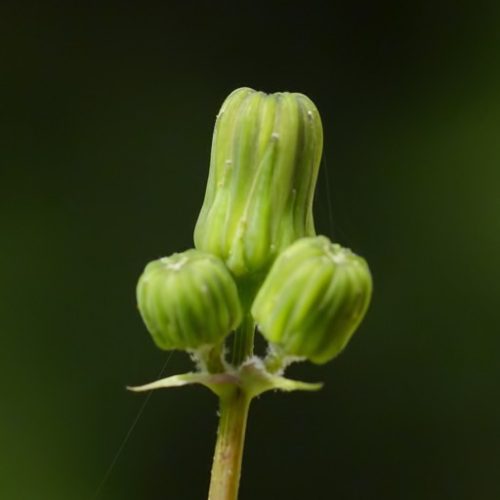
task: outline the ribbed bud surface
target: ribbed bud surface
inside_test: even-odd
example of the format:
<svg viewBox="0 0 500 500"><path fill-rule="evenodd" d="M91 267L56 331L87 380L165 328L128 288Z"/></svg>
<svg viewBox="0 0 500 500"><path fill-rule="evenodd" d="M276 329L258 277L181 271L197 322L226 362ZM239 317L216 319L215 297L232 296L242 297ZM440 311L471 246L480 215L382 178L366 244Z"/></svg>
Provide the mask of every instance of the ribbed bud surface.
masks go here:
<svg viewBox="0 0 500 500"><path fill-rule="evenodd" d="M236 285L230 273L221 260L214 256L197 250L189 250L151 262L147 265L137 285L137 300L140 313L157 346L163 349L197 349L203 346L216 344L239 325L242 313Z"/></svg>
<svg viewBox="0 0 500 500"><path fill-rule="evenodd" d="M257 295L252 307L252 313L262 333L268 341L279 346L287 355L305 357L318 364L322 364L332 359L342 350L361 321L368 307L372 289L371 275L365 260L350 251L330 242L325 236L300 239L289 247L277 258Z"/></svg>
<svg viewBox="0 0 500 500"><path fill-rule="evenodd" d="M242 88L235 91L226 99L217 117L213 138L209 175L204 202L196 226L194 236L196 248L215 254L225 261L230 270L238 277L265 270L280 251L298 238L315 234L312 212L313 197L322 150L323 137L320 116L313 102L303 94L283 92L268 95L248 88Z"/></svg>

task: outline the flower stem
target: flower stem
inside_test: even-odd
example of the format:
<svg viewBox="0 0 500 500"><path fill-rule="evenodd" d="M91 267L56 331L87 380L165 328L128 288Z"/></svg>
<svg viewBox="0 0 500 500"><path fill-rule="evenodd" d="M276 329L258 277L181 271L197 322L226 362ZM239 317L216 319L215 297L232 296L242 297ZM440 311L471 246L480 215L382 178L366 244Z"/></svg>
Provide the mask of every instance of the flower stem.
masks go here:
<svg viewBox="0 0 500 500"><path fill-rule="evenodd" d="M235 333L235 336L233 348L232 364L235 366L239 366L245 359L253 355L254 336L255 326L255 322L252 316L248 313L244 317L241 325Z"/></svg>
<svg viewBox="0 0 500 500"><path fill-rule="evenodd" d="M239 484L247 418L251 398L243 388L237 387L220 397L220 418L216 445L214 454L208 500L237 500Z"/></svg>

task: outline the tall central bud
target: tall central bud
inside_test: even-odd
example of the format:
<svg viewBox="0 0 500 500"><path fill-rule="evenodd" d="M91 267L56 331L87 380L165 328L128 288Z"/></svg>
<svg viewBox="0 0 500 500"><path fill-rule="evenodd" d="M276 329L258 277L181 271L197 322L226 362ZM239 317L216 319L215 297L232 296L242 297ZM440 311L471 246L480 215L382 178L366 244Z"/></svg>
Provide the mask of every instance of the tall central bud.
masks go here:
<svg viewBox="0 0 500 500"><path fill-rule="evenodd" d="M230 94L218 114L213 137L210 168L204 202L195 228L194 239L196 248L219 256L236 277L245 277L266 271L278 253L300 237L315 235L312 207L314 191L321 157L323 138L321 120L317 109L311 100L302 94L285 92L268 95L248 88L241 88Z"/></svg>

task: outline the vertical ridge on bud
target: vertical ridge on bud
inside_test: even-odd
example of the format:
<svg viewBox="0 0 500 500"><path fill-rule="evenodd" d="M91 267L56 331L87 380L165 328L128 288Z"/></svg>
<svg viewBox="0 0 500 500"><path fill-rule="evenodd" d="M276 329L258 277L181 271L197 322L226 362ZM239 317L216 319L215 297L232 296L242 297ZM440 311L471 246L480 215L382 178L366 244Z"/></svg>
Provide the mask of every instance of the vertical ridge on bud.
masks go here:
<svg viewBox="0 0 500 500"><path fill-rule="evenodd" d="M322 151L322 126L318 111L312 101L302 94L284 92L269 95L242 87L229 95L218 114L213 137L210 167L205 198L195 229L194 238L196 248L212 253L223 259L235 276L240 277L266 270L279 252L298 238L315 234L312 212L313 195Z"/></svg>

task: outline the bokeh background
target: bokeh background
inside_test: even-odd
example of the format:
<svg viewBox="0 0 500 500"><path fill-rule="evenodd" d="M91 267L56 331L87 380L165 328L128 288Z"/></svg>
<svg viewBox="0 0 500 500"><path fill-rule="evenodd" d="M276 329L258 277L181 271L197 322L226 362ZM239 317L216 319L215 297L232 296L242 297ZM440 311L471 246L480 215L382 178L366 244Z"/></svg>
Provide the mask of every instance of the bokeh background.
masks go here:
<svg viewBox="0 0 500 500"><path fill-rule="evenodd" d="M368 317L340 358L323 367L296 365L290 375L327 383L320 394L265 394L251 409L240 499L473 499L500 499L500 337L498 316L500 292L500 3L495 1L345 2L163 2L61 2L2 2L0 9L0 408L0 498L7 500L198 500L206 497L217 419L215 398L201 387L155 392L137 419L146 396L126 392L124 386L154 380L169 356L154 347L135 309L134 284L147 261L192 246L192 232L204 192L214 118L225 96L237 86L250 86L264 91L299 90L313 98L323 117L326 147L315 202L317 229L366 257L373 271L376 292ZM166 375L191 369L186 354L173 353L165 367Z"/></svg>

